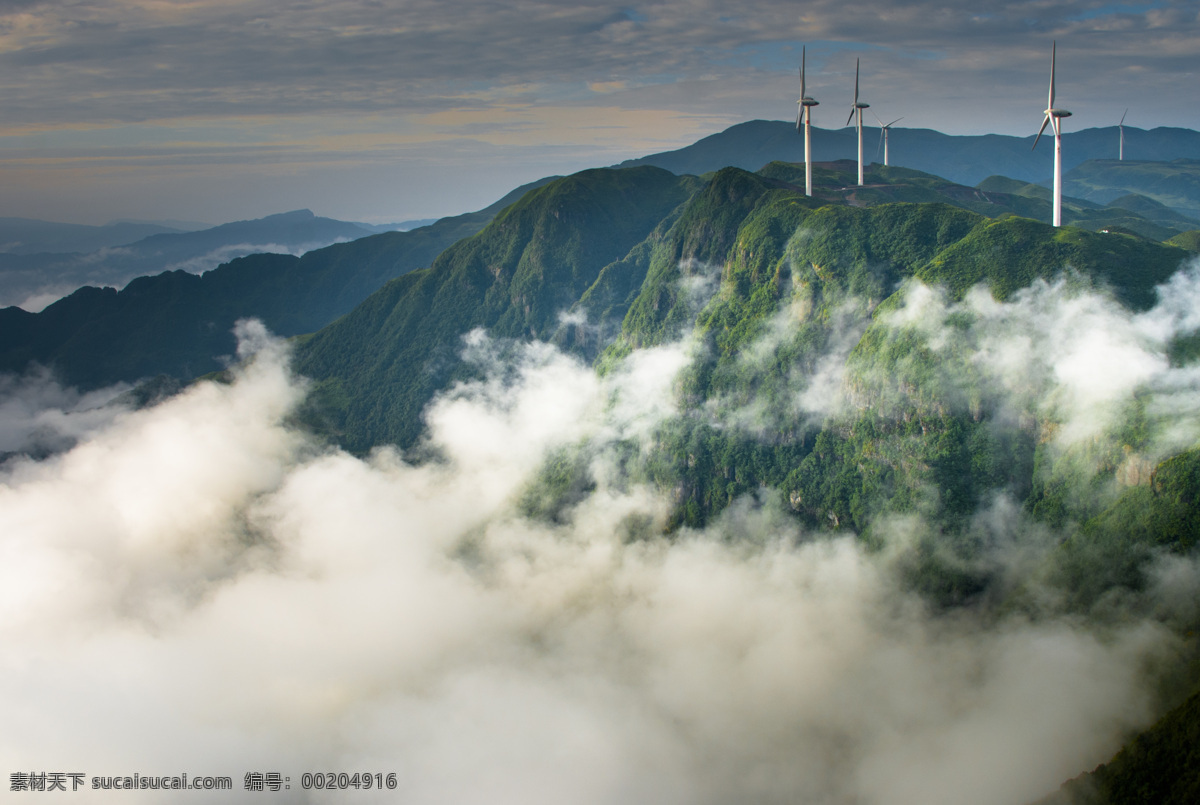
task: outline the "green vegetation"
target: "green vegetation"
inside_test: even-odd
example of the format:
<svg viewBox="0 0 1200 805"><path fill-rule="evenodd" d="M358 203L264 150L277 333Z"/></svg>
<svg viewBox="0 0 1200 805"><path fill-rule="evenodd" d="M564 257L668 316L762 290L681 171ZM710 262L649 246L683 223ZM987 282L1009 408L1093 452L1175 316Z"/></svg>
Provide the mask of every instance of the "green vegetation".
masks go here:
<svg viewBox="0 0 1200 805"><path fill-rule="evenodd" d="M494 215L528 191L526 185L485 210L441 220L430 226L406 232L389 232L313 251L299 257L262 253L234 260L200 276L180 271L138 278L123 289L85 287L34 315L18 308L0 309L0 371L24 372L33 361L53 368L63 381L82 388L92 388L164 374L186 381L221 368L237 347L231 330L237 319L259 317L274 333L286 336L312 332L348 312L388 280L429 263L449 245L480 230Z"/></svg>
<svg viewBox="0 0 1200 805"><path fill-rule="evenodd" d="M1090 196L1079 198L1063 195L1063 222L1072 226L1111 233L1123 233L1152 240L1162 241L1196 226L1196 220L1149 197L1136 194L1122 195L1116 191L1099 195L1108 202L1102 205ZM1051 190L1039 184L1025 183L999 176L992 176L980 183L977 188L1002 205L1011 207L1014 213L1040 220L1050 220L1052 198ZM1076 185L1070 185L1072 193L1080 188ZM985 214L995 215L987 210L978 209Z"/></svg>
<svg viewBox="0 0 1200 805"><path fill-rule="evenodd" d="M434 393L472 371L460 361L461 336L479 326L501 338L552 340L562 325L558 316L588 291L608 265L623 259L694 191L698 181L651 167L621 171L596 170L553 181L507 208L477 235L460 241L440 255L430 268L410 273L385 285L355 310L297 345L296 369L316 380L308 421L333 431L349 449L363 451L379 443L414 444L421 431L421 413Z"/></svg>
<svg viewBox="0 0 1200 805"><path fill-rule="evenodd" d="M1200 801L1200 691L1169 712L1150 728L1133 740L1107 763L1086 774L1067 782L1057 793L1039 801L1036 805L1140 805L1147 802L1156 805L1186 805Z"/></svg>
<svg viewBox="0 0 1200 805"><path fill-rule="evenodd" d="M1093 606L1108 592L1115 589L1140 590L1145 586L1144 568L1158 549L1182 554L1192 552L1200 540L1200 449L1193 449L1168 459L1154 468L1148 483L1127 487L1111 504L1090 518L1063 544L1052 573L1055 586L1068 592L1075 608L1083 610Z"/></svg>
<svg viewBox="0 0 1200 805"><path fill-rule="evenodd" d="M635 350L685 337L695 340L695 358L677 381L682 414L662 425L649 455L630 455L630 475L671 490L677 503L671 524L702 526L743 495L770 496L811 529L851 530L871 544L886 517L921 516L942 534L942 545L911 568L912 584L943 603L962 602L987 589L991 571L977 563L980 540L971 518L998 495L1010 497L1033 519L1072 533L1051 576L1072 587L1114 546L1129 560L1077 598L1086 607L1113 584L1137 587L1142 560L1159 545L1191 547L1190 524L1171 488L1136 486L1120 497L1110 492L1122 450L1142 450L1136 416L1090 449L1061 456L1043 437L1055 424L1038 411L1006 412L969 356L971 315L959 311L944 323L952 347L933 347L920 321L898 326L890 317L905 306L913 280L945 288L951 303L981 283L1002 301L1038 279L1066 278L1071 287L1104 289L1129 307L1143 308L1188 252L1139 237L1047 225L1018 214L1045 203L1033 189L994 177L971 189L910 169L873 167L859 188L851 162L819 165L820 195L811 199L801 192L802 166L772 162L757 174L730 167L701 180L651 168L590 171L549 182L496 213L445 221L424 230L373 237L297 257L246 257L201 277L177 273L139 280L122 292L87 288L36 315L7 310L0 320L9 367L31 359L53 362L72 382L96 383L165 373L185 380L221 368L213 356L233 353L228 324L251 311L282 333L300 333L344 312L340 319L296 340L296 368L315 382L302 419L355 452L388 442L411 448L421 440L423 410L437 392L480 371L461 359L464 334L481 327L502 343L545 339L605 368ZM522 504L532 513L556 518L587 485L586 462L564 454ZM800 397L842 394L849 397L816 417ZM1192 360L1191 340L1174 345L1175 363ZM355 307L353 301L385 276L398 274ZM1155 205L1134 199L1126 204L1153 212ZM476 228L435 257L444 242ZM813 379L834 371L827 390Z"/></svg>
<svg viewBox="0 0 1200 805"><path fill-rule="evenodd" d="M384 442L413 446L422 434L421 412L435 393L476 370L460 361L461 335L480 326L497 338L552 340L605 368L631 351L689 336L697 340L696 358L678 382L685 413L663 426L654 452L634 472L675 494L674 524L702 525L740 496L768 488L798 517L814 528L852 529L870 542L878 515L921 514L947 533L968 534L972 514L998 493L1026 502L1031 515L1056 526L1095 515L1075 507L1066 491L1077 489L1072 462L1053 461L1039 445L1036 416L1020 425L1002 423L965 357L951 362L925 348L920 332L882 324L878 315L902 305L904 282L913 279L947 287L953 300L981 282L1002 300L1039 278L1065 277L1078 288L1106 288L1130 306L1149 307L1155 286L1177 269L1185 251L1139 238L1049 226L1010 213L1011 198L903 169L874 169L867 188L853 186L852 164L821 167L824 197L806 198L796 185L801 167L774 162L757 175L729 167L703 181L649 169L586 172L548 185L502 213L485 230L447 250L431 267L394 280L350 314L298 344L297 367L316 381L306 418L355 451ZM835 349L841 349L856 409L821 421L796 415L795 398ZM985 580L952 569L945 556L931 556L929 567L913 571L926 587L959 599L981 589ZM529 511L558 512L582 480L548 466L546 487L532 494ZM962 536L964 556L971 552L972 538ZM969 207L1002 212L994 219Z"/></svg>
<svg viewBox="0 0 1200 805"><path fill-rule="evenodd" d="M1152 200L1192 220L1192 229L1200 215L1200 159L1176 159L1168 162L1156 161L1098 159L1086 161L1064 174L1064 192L1100 203L1109 203L1121 196L1132 193Z"/></svg>
<svg viewBox="0 0 1200 805"><path fill-rule="evenodd" d="M1136 308L1148 308L1155 300L1153 288L1175 272L1186 255L1182 250L1118 234L1090 232L1067 225L1055 230L1028 219L1011 217L987 222L944 251L916 273L924 282L944 284L957 296L979 283L986 283L997 299L1005 299L1038 278L1049 279L1071 268L1088 282L1111 288L1121 301Z"/></svg>
<svg viewBox="0 0 1200 805"><path fill-rule="evenodd" d="M1175 236L1165 241L1167 244L1177 246L1193 253L1200 252L1200 229L1192 229Z"/></svg>

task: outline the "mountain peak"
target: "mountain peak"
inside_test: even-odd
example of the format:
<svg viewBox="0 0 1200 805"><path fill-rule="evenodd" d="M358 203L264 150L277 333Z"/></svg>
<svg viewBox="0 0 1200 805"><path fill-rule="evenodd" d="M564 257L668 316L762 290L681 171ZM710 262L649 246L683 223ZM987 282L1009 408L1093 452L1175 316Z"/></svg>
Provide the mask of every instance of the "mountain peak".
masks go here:
<svg viewBox="0 0 1200 805"><path fill-rule="evenodd" d="M316 218L315 214L309 209L299 209L292 211L270 215L258 220L265 221L304 221L311 220Z"/></svg>

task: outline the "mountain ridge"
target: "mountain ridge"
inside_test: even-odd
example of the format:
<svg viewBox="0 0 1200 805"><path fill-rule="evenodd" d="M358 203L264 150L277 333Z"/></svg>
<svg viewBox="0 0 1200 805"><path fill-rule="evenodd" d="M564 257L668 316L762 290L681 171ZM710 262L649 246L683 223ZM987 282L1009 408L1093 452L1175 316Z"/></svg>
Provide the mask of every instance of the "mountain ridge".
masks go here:
<svg viewBox="0 0 1200 805"><path fill-rule="evenodd" d="M353 240L373 233L359 225L316 216L310 210L296 210L247 221L239 221L190 232L157 232L135 241L107 247L87 254L59 253L0 254L0 302L35 307L46 304L84 285L121 287L136 277L177 269L199 274L237 257L257 252L300 253L341 241Z"/></svg>
<svg viewBox="0 0 1200 805"><path fill-rule="evenodd" d="M783 178L800 170L795 166L771 165L760 176L729 167L713 176L671 220L671 226L647 228L646 239L597 269L590 285L574 300L558 299L564 310L588 313L586 322L557 321L521 293L509 299L503 313L480 317L472 326L497 327L498 336L550 339L594 356L598 350L585 346L596 330L615 334L626 350L675 339L694 313L689 300L678 293L682 266L723 264L722 283L742 275L764 295L753 310L778 302L763 284L763 276L776 274L787 237L805 220L823 221L838 234L811 256L813 262L836 267L848 253L861 262L905 260L906 274L885 274L886 281L853 267L847 292L868 292L881 302L890 284L910 275L947 285L959 295L984 280L1003 298L1038 276L1053 276L1069 263L1079 270L1093 270L1096 281L1110 284L1127 302L1144 307L1152 300L1154 283L1164 281L1187 255L1184 250L1126 236L1087 232L1070 226L1060 230L1022 217L992 219L951 204L892 202L883 189L888 183L862 188L837 181L852 176L851 166L834 164L820 169L842 190L828 191L830 197L810 199ZM383 324L406 292L394 283L379 292L389 297L370 301L328 333L316 334L299 345L297 368L317 381L329 400L373 399L370 421L383 428L384 440L411 444L420 430L419 413L433 391L432 385L404 405L403 420L384 425L388 408L378 389L396 389L401 376L429 378L425 357L405 369L390 368L377 377L368 370L351 383L341 373L349 354L368 354L392 367L398 358L395 345L408 343L398 330ZM367 419L343 411L326 415L354 450L365 450L377 440L361 425ZM484 305L500 304L503 274L476 273L474 279L457 281ZM419 294L434 294L434 274L445 271L467 245L458 244L422 275L396 281L423 284ZM865 210L883 208L897 211L896 234L881 236L860 220ZM488 237L509 243L500 217L472 239L481 243ZM384 340L347 348L352 332L388 334ZM310 351L330 341L343 345L335 355L319 359ZM953 244L936 239L950 220L960 221ZM904 231L928 209L929 234ZM912 238L940 243L938 254L913 250ZM852 202L863 192L880 194L875 206L857 208ZM881 181L885 172L906 177L904 169L871 169L871 181ZM1150 270L1132 273L1121 269L1127 260L1142 261ZM436 360L443 367L454 362L452 348L435 338L448 352ZM878 255L861 250L874 238L883 237ZM741 236L743 216L756 218ZM1036 257L1017 260L1025 249ZM978 243L967 238L978 229ZM443 383L455 374L443 371Z"/></svg>
<svg viewBox="0 0 1200 805"><path fill-rule="evenodd" d="M1020 137L1008 135L948 135L932 129L891 128L889 137L891 165L920 170L965 185L975 185L994 173L1027 182L1046 182L1052 173L1053 149L1032 150L1034 136ZM650 164L680 173L703 174L729 165L755 171L772 161L803 162L803 141L791 122L756 120L737 124L680 149L653 154L619 163L620 167ZM1187 129L1161 127L1147 131L1126 126L1126 152L1150 160L1187 158L1200 160L1200 133ZM1116 126L1065 132L1062 136L1065 173L1086 161L1115 157L1119 134ZM812 127L814 162L825 162L856 158L857 137L855 128L825 129ZM864 144L874 143L879 136L877 127L864 126ZM867 162L876 162L879 158L867 151Z"/></svg>
<svg viewBox="0 0 1200 805"><path fill-rule="evenodd" d="M90 388L165 374L184 380L222 369L237 346L231 330L238 319L253 316L261 319L280 335L295 335L315 330L350 310L389 279L429 263L447 246L477 231L501 210L539 183L522 186L479 212L441 219L430 226L409 231L378 234L308 252L303 255L255 254L242 257L199 275L179 270L136 278L121 290L85 286L35 314L16 307L0 308L0 371L25 372L35 363L52 366L65 383Z"/></svg>

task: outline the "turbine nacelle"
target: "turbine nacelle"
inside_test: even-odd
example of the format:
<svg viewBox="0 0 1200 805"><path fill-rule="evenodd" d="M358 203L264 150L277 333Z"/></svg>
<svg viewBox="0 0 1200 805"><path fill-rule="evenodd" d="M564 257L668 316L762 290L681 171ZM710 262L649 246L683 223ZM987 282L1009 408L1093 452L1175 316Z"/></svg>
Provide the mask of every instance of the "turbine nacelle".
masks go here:
<svg viewBox="0 0 1200 805"><path fill-rule="evenodd" d="M863 103L859 101L859 71L860 61L856 58L856 70L854 96L851 113L847 120L847 126L854 119L856 112L861 116L861 109L869 108L869 104ZM858 126L861 130L861 119Z"/></svg>
<svg viewBox="0 0 1200 805"><path fill-rule="evenodd" d="M797 130L798 134L802 130L805 120L805 112L807 109L808 121L811 124L811 108L817 105L819 105L817 101L807 95L806 88L806 71L805 67L806 57L806 47L802 49L802 62L800 67L801 89L801 97L797 102L798 106L797 115Z"/></svg>
<svg viewBox="0 0 1200 805"><path fill-rule="evenodd" d="M884 156L884 165L888 166L889 162L888 157L888 135L890 128L904 118L902 117L885 124L874 112L872 114L880 125L880 140L877 149L877 158L881 148Z"/></svg>
<svg viewBox="0 0 1200 805"><path fill-rule="evenodd" d="M1056 41L1052 45L1052 58L1051 73L1048 97L1048 106L1044 111L1044 118L1031 149L1035 149L1048 124L1054 119L1054 132L1057 137L1061 132L1060 119L1072 116L1071 112L1054 106L1055 96L1056 50Z"/></svg>

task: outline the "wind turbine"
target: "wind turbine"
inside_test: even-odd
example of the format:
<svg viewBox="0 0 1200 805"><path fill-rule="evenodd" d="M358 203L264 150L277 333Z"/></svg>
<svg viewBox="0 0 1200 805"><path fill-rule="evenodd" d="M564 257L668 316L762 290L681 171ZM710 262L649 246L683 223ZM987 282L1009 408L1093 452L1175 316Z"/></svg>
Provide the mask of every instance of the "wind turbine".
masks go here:
<svg viewBox="0 0 1200 805"><path fill-rule="evenodd" d="M883 150L884 162L885 167L889 165L888 156L888 134L891 126L903 119L903 117L895 120L885 125L880 118L873 112L873 116L875 116L881 127L881 142Z"/></svg>
<svg viewBox="0 0 1200 805"><path fill-rule="evenodd" d="M1128 111L1127 107L1119 123L1120 142L1119 151L1119 160L1123 161L1124 140L1123 123Z"/></svg>
<svg viewBox="0 0 1200 805"><path fill-rule="evenodd" d="M1070 111L1054 108L1055 96L1055 76L1056 42L1052 42L1052 66L1047 109L1045 111L1045 117L1031 150L1035 149L1038 142L1047 125L1052 123L1055 143L1053 193L1053 226L1059 227L1061 223L1061 119L1072 115Z"/></svg>
<svg viewBox="0 0 1200 805"><path fill-rule="evenodd" d="M857 116L858 158L858 185L863 186L863 152L862 129L862 109L869 108L869 104L859 102L859 59L856 59L856 74L853 106L849 117L846 126Z"/></svg>
<svg viewBox="0 0 1200 805"><path fill-rule="evenodd" d="M805 166L806 196L812 196L811 128L811 109L820 103L806 95L805 65L806 47L802 50L802 63L800 68L801 86L801 96L798 101L797 122L797 130L799 134L802 124L803 128L805 150Z"/></svg>

